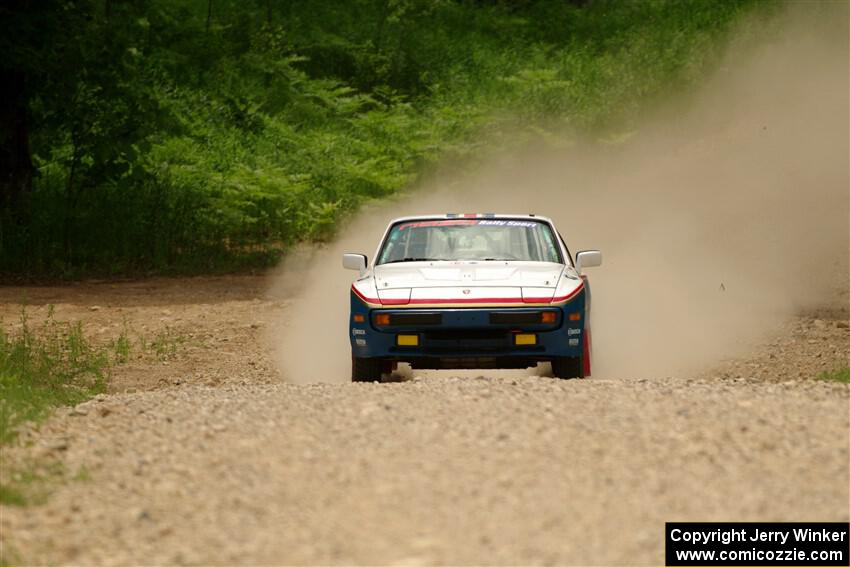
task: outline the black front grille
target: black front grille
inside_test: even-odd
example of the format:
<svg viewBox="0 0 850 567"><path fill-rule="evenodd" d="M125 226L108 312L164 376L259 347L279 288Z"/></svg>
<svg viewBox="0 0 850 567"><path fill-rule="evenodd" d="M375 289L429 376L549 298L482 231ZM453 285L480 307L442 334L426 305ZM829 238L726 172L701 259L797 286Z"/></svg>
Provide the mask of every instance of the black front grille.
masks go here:
<svg viewBox="0 0 850 567"><path fill-rule="evenodd" d="M428 330L421 333L422 340L417 350L421 354L455 358L464 358L485 356L491 352L494 357L519 348L528 353L545 351L542 345L530 345L518 347L513 342L513 334L509 329L465 328L436 329ZM401 353L404 347L392 347L391 351Z"/></svg>
<svg viewBox="0 0 850 567"><path fill-rule="evenodd" d="M390 323L394 326L401 326L412 325L416 326L421 325L438 325L442 323L442 315L439 313L393 313L390 317Z"/></svg>
<svg viewBox="0 0 850 567"><path fill-rule="evenodd" d="M496 329L446 329L442 330L430 331L425 334L426 341L494 341L507 340L509 333L504 330Z"/></svg>
<svg viewBox="0 0 850 567"><path fill-rule="evenodd" d="M491 324L524 325L541 324L541 312L537 311L526 312L496 312L490 313L489 319Z"/></svg>

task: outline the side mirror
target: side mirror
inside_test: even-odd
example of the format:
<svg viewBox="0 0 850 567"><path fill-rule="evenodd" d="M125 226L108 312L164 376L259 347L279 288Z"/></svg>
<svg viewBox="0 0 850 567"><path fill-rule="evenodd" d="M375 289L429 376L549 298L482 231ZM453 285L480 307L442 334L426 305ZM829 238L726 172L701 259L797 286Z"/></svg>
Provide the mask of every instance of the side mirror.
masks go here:
<svg viewBox="0 0 850 567"><path fill-rule="evenodd" d="M576 254L575 267L577 272L581 273L582 268L600 266L602 263L602 253L598 250L586 250L584 251L580 251Z"/></svg>
<svg viewBox="0 0 850 567"><path fill-rule="evenodd" d="M343 266L345 269L356 270L361 274L367 269L367 260L366 255L345 253L343 256Z"/></svg>

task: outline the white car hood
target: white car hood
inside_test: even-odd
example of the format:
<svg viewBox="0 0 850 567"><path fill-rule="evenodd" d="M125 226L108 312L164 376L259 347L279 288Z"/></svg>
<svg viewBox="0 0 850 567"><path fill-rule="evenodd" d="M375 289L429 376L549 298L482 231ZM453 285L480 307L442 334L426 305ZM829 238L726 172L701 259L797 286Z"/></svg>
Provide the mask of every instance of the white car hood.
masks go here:
<svg viewBox="0 0 850 567"><path fill-rule="evenodd" d="M382 303L399 305L429 303L478 303L482 302L505 303L546 303L551 301L564 269L563 264L542 262L464 261L435 261L431 262L410 262L378 265L373 271L378 296ZM580 280L574 284L580 285Z"/></svg>

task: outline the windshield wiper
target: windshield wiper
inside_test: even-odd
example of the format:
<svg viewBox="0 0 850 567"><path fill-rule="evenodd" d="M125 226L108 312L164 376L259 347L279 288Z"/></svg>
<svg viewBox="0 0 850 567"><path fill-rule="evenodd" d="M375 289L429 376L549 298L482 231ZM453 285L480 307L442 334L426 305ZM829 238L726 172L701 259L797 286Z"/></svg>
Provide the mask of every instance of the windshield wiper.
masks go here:
<svg viewBox="0 0 850 567"><path fill-rule="evenodd" d="M427 258L406 257L406 258L391 260L384 262L384 264L404 262L423 261L429 261L433 259Z"/></svg>

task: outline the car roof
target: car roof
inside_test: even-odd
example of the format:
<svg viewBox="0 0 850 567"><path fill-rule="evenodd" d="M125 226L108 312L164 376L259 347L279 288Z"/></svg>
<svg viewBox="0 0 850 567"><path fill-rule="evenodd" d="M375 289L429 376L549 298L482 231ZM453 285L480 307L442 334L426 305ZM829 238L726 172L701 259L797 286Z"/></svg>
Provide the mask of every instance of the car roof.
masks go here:
<svg viewBox="0 0 850 567"><path fill-rule="evenodd" d="M446 213L444 214L437 214L410 216L400 217L393 219L390 223L391 225L401 222L425 220L466 219L472 218L491 219L520 219L533 220L552 223L550 218L533 214L507 214L485 213Z"/></svg>

